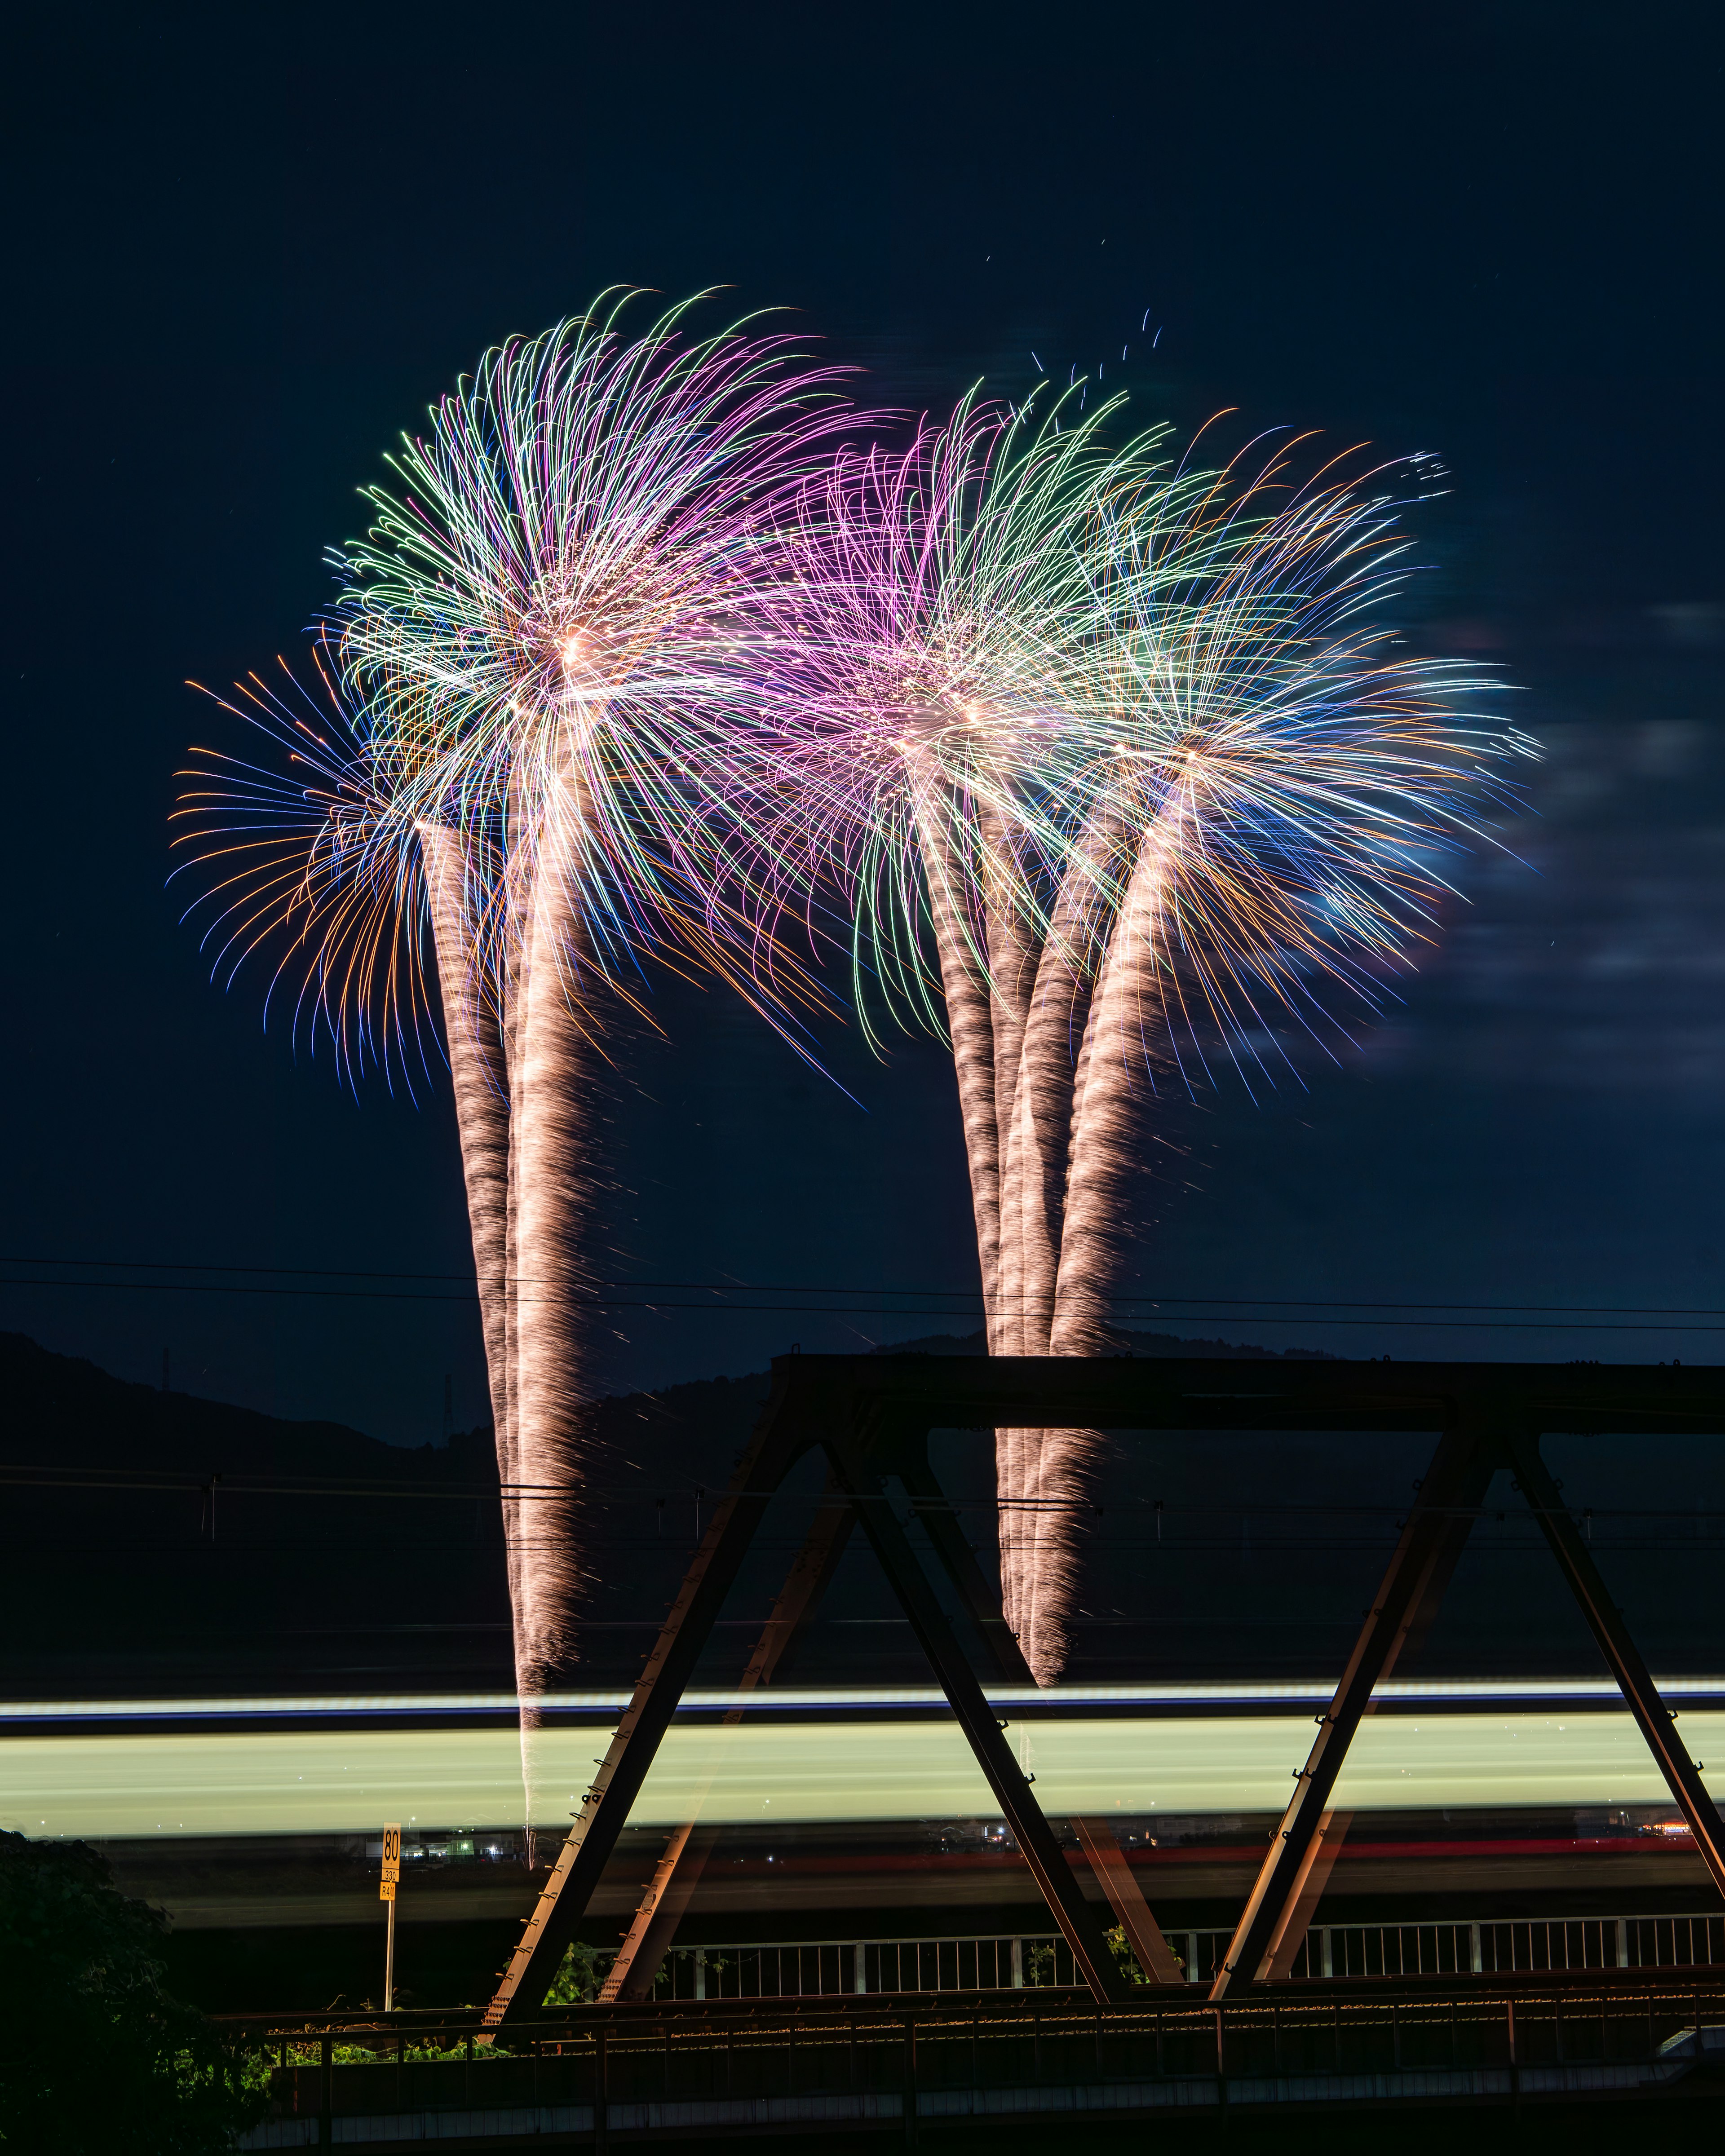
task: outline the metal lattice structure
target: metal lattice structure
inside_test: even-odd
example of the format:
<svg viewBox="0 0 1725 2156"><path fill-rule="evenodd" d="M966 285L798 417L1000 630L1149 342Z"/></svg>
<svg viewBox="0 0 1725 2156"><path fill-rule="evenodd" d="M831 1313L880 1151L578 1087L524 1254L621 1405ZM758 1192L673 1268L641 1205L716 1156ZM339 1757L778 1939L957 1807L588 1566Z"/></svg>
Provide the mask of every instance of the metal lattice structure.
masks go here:
<svg viewBox="0 0 1725 2156"><path fill-rule="evenodd" d="M772 1392L484 2020L494 2030L536 2012L580 1922L769 1502L809 1451L824 1451L829 1474L824 1523L798 1561L752 1665L751 1684L765 1681L780 1643L811 1614L853 1521L875 1553L1054 1917L1078 1978L1099 2002L1120 1999L1124 1984L1098 1916L1042 1811L906 1531L913 1512L995 1676L1020 1682L1026 1673L994 1588L969 1547L928 1463L928 1433L957 1428L1086 1428L1204 1435L1220 1432L1435 1433L1437 1443L1383 1579L1209 1991L1212 2000L1289 1973L1337 1839L1330 1800L1358 1724L1409 1640L1430 1625L1496 1472L1512 1470L1714 1880L1725 1894L1725 1836L1715 1807L1539 1451L1548 1434L1725 1435L1725 1372L1531 1364L1326 1363L1258 1366L1224 1360L792 1356L774 1361ZM1111 1863L1101 1834L1080 1832L1093 1870L1130 1936L1154 1927L1125 1866ZM673 1878L657 1878L632 1932L647 1984L675 1922Z"/></svg>

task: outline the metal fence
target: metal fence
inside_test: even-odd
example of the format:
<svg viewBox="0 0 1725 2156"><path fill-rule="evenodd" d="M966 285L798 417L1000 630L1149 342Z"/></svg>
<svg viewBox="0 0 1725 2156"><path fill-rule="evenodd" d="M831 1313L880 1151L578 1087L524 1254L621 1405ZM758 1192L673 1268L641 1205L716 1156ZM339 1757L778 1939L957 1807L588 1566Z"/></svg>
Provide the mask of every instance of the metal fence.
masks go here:
<svg viewBox="0 0 1725 2156"><path fill-rule="evenodd" d="M1705 1969L1725 1966L1725 1914L1317 1926L1308 1932L1289 1973L1294 1980L1579 1972L1584 1970ZM675 1948L655 1981L655 1996L664 1999L780 1999L1073 1988L1082 1981L1068 1947L1058 1936L1018 1935L941 1938L764 1943ZM1169 1932L1168 1940L1190 1983L1206 1982L1218 1966L1232 1934L1220 1929Z"/></svg>
<svg viewBox="0 0 1725 2156"><path fill-rule="evenodd" d="M1063 1941L1014 1937L769 1943L678 1948L669 1955L655 1985L655 1997L681 1999L777 1998L1014 1989L1043 1982L1054 1983L1054 1950L1058 1944L1061 1982L1075 1982L1071 1957Z"/></svg>
<svg viewBox="0 0 1725 2156"><path fill-rule="evenodd" d="M1626 1983L1609 1975L1562 1990L1524 1984L1437 1987L1411 1998L1386 1988L1348 1995L1296 1987L1215 2007L1174 1989L1108 2009L1053 1989L891 2004L854 1998L762 2007L575 2008L486 2036L477 2016L408 2015L407 2026L321 2015L290 2027L259 2017L235 2018L228 2032L270 2066L270 2116L243 2139L249 2150L329 2145L398 2147L406 2140L535 2133L644 2139L775 2125L826 2132L901 2123L909 2142L922 2121L1057 2119L1070 2131L1073 2112L1147 2115L1199 2104L1539 2097L1658 2092L1725 2052L1725 1991L1655 1977Z"/></svg>
<svg viewBox="0 0 1725 2156"><path fill-rule="evenodd" d="M1725 1964L1725 1915L1532 1919L1434 1924L1322 1927L1310 1930L1291 1972L1295 1977L1327 1978L1563 1972L1600 1969L1707 1968Z"/></svg>

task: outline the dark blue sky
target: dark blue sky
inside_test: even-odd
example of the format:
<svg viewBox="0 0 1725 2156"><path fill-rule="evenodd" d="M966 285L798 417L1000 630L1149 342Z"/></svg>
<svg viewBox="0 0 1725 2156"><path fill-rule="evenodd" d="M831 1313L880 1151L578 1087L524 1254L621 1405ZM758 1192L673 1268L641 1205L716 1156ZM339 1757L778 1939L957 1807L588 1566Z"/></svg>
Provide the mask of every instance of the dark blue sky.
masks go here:
<svg viewBox="0 0 1725 2156"><path fill-rule="evenodd" d="M1189 431L1215 409L1445 455L1455 491L1426 514L1420 634L1507 668L1518 720L1547 744L1514 860L1481 860L1440 953L1353 1065L1259 1107L1227 1091L1170 1118L1186 1157L1154 1189L1142 1283L1180 1296L1725 1306L1721 1121L1725 762L1717 719L1725 625L1719 531L1718 28L1707 10L1097 8L1075 13L898 5L855 12L750 8L277 10L44 13L13 53L9 297L8 997L7 1255L458 1274L466 1254L449 1106L350 1096L260 1028L257 987L214 993L162 881L176 759L213 721L189 691L289 651L330 590L321 551L352 531L382 451L490 341L543 326L615 280L792 305L878 402L940 408L978 374L1012 394L1034 372L1110 360L1150 309L1156 359L1127 370L1137 415ZM963 1289L975 1277L956 1115L942 1055L908 1043L883 1068L834 1036L829 1088L720 998L665 999L672 1048L625 1042L613 1090L614 1270L634 1279ZM13 1287L0 1291L0 1322L144 1378L172 1346L176 1383L285 1413L336 1416L393 1439L435 1435L449 1370L461 1421L483 1411L477 1327L462 1303ZM758 1366L772 1351L932 1331L931 1320L619 1312L603 1360L608 1386ZM1716 1359L1715 1334L1350 1329L1210 1307L1183 1329L1353 1350Z"/></svg>

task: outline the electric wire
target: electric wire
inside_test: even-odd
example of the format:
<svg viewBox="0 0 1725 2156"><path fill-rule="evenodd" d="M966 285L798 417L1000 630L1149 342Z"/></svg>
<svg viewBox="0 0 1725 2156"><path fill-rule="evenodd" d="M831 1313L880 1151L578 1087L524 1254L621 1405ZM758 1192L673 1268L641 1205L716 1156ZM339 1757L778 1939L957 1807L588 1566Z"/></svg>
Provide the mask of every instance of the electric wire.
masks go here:
<svg viewBox="0 0 1725 2156"><path fill-rule="evenodd" d="M1576 1306L1502 1303L1470 1304L1447 1301L1380 1301L1343 1297L1303 1299L1179 1295L1148 1290L1113 1297L1115 1302L1186 1308L1282 1309L1316 1312L1342 1309L1381 1312L1445 1311L1486 1315L1524 1312L1555 1316L1713 1317L1725 1320L1725 1307L1671 1306ZM300 1278L465 1282L473 1277L468 1273L418 1272L404 1270L314 1268L228 1264L224 1261L167 1261L26 1255L0 1256L0 1265L39 1265L141 1271L198 1271ZM855 1295L884 1298L908 1296L980 1302L979 1289L730 1281L648 1280L593 1281L594 1291L648 1290L734 1295L768 1294ZM535 1285L532 1276L516 1275L512 1285Z"/></svg>

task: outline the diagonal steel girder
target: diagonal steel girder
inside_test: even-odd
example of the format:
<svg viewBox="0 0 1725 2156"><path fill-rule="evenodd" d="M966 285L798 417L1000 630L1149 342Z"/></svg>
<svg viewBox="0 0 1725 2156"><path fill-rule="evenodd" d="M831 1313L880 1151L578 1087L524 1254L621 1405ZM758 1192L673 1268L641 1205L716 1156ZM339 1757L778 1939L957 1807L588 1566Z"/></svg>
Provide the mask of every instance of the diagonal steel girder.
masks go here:
<svg viewBox="0 0 1725 2156"><path fill-rule="evenodd" d="M1126 1984L1107 1944L1104 1928L1031 1790L1030 1783L943 1614L875 1470L849 1432L835 1431L825 1440L835 1474L853 1499L858 1518L973 1749L1009 1829L1094 1996L1103 2001L1126 1996Z"/></svg>
<svg viewBox="0 0 1725 2156"><path fill-rule="evenodd" d="M963 1532L955 1508L933 1474L927 1458L927 1432L911 1425L891 1444L891 1461L935 1555L999 1678L1007 1684L1034 1685L1034 1680L1004 1619L999 1591ZM687 1821L675 1829L598 1994L598 2003L646 1997L711 1854L712 1837ZM770 1685L812 1621L850 1538L855 1517L829 1468L821 1504L738 1686L740 1696ZM1096 1871L1123 1922L1127 1918L1109 1875ZM741 1722L744 1710L737 1705L723 1717L727 1725Z"/></svg>
<svg viewBox="0 0 1725 2156"><path fill-rule="evenodd" d="M1409 1630L1421 1616L1433 1578L1452 1563L1457 1532L1464 1537L1497 1465L1497 1456L1471 1419L1461 1419L1440 1440L1402 1529L1399 1540L1315 1740L1213 1982L1209 1997L1219 2003L1234 1989L1261 1979L1301 1897L1322 1843L1323 1825L1347 1753L1378 1684L1390 1674Z"/></svg>
<svg viewBox="0 0 1725 2156"><path fill-rule="evenodd" d="M1084 1425L1118 1431L1296 1430L1321 1433L1447 1430L1438 1455L1488 1414L1494 1430L1725 1434L1725 1383L1717 1371L1542 1364L1323 1363L1268 1367L1199 1358L1168 1363L1108 1358L870 1357L778 1358L772 1398L675 1605L487 2018L488 2027L536 2006L585 1908L756 1527L761 1507L798 1455L832 1431L926 1434L932 1428ZM1455 1507L1445 1534L1430 1475L1391 1568L1420 1575L1396 1585L1396 1624L1381 1597L1362 1637L1362 1668L1343 1681L1361 1713L1370 1697L1364 1663L1384 1673L1440 1592L1471 1510ZM1278 1918L1298 1902L1298 1865L1278 1901L1255 1911L1274 1943ZM1327 1715L1319 1762L1332 1784L1344 1751ZM1609 1605L1568 1563L1564 1571L1584 1607ZM1561 1522L1547 1505L1541 1521L1563 1563ZM1245 1972L1231 1948L1226 1982L1250 1982L1264 1954ZM985 1617L978 1626L993 1646L1002 1643ZM1628 1665L1607 1645L1614 1670ZM1313 1838L1323 1814L1311 1807ZM937 1604L929 1622L947 1630Z"/></svg>
<svg viewBox="0 0 1725 2156"><path fill-rule="evenodd" d="M854 1522L850 1508L829 1471L813 1524L784 1583L738 1685L737 1701L721 1717L721 1726L734 1727L744 1720L746 1697L766 1686L793 1650L804 1625L811 1620L850 1541ZM598 2004L646 1997L710 1856L713 1838L691 1819L675 1827L598 1994Z"/></svg>
<svg viewBox="0 0 1725 2156"><path fill-rule="evenodd" d="M1718 1806L1712 1798L1676 1728L1676 1716L1663 1704L1643 1658L1541 1455L1538 1435L1522 1432L1512 1441L1512 1457L1517 1481L1674 1799L1688 1825L1717 1889L1725 1895L1725 1842Z"/></svg>
<svg viewBox="0 0 1725 2156"><path fill-rule="evenodd" d="M1428 1628L1496 1471L1510 1466L1719 1890L1725 1895L1725 1839L1718 1807L1712 1799L1615 1602L1541 1455L1539 1432L1497 1416L1486 1424L1490 1406L1476 1400L1462 1411L1438 1447L1343 1676L1240 1918L1209 1994L1218 2003L1235 1989L1267 1980L1291 1958L1290 1934L1321 1855L1332 1791L1374 1686L1389 1675L1410 1634Z"/></svg>
<svg viewBox="0 0 1725 2156"><path fill-rule="evenodd" d="M680 1590L484 2018L483 2027L494 2029L539 2009L603 1874L724 1601L753 1539L763 1507L815 1435L809 1419L786 1409L786 1385L776 1377L773 1394L685 1577Z"/></svg>
<svg viewBox="0 0 1725 2156"><path fill-rule="evenodd" d="M688 1574L483 2020L489 2030L536 2012L587 1908L757 1527L762 1509L797 1459L815 1444L822 1445L898 1598L1084 1976L1098 2000L1119 1996L1124 1988L1098 1917L1087 1902L912 1550L864 1441L851 1433L860 1420L897 1472L906 1433L901 1417L859 1414L839 1358L829 1372L794 1372L795 1358L776 1364L773 1391ZM909 1445L904 1465L934 1527L932 1540L947 1567L957 1563L956 1523L916 1445ZM976 1614L986 1642L1003 1661L1002 1643L986 1625L986 1610Z"/></svg>

